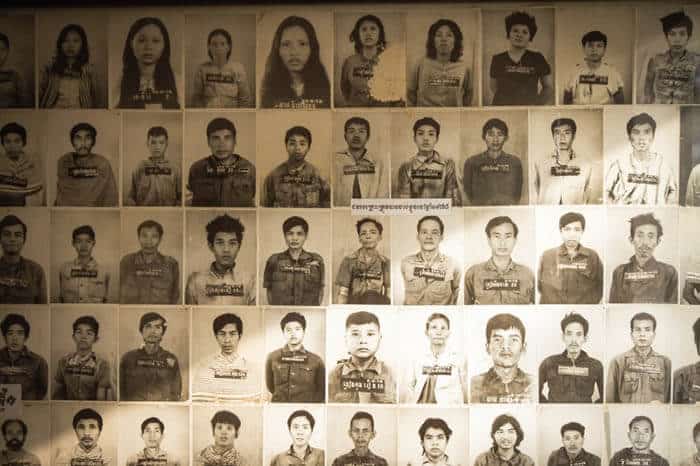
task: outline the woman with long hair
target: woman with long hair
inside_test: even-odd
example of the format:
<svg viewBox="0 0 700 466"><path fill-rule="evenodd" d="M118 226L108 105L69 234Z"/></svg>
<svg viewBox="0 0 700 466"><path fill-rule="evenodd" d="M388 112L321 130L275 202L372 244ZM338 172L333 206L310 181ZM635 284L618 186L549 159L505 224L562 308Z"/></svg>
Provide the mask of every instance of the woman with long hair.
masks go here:
<svg viewBox="0 0 700 466"><path fill-rule="evenodd" d="M157 108L170 109L180 109L174 75L170 62L171 46L168 31L160 19L152 17L144 17L139 19L131 26L126 39L123 52L123 67L118 108L153 109Z"/></svg>
<svg viewBox="0 0 700 466"><path fill-rule="evenodd" d="M306 18L295 16L291 16L284 19L276 30L267 62L261 90L262 101L261 108L328 108L330 104L330 82L325 69L320 60L320 48L314 27Z"/></svg>
<svg viewBox="0 0 700 466"><path fill-rule="evenodd" d="M93 67L89 62L90 57L87 36L83 27L76 24L67 24L60 32L56 41L55 53L51 61L46 65L42 71L40 82L40 94L39 107L44 108L91 108L97 106L97 87L95 73Z"/></svg>

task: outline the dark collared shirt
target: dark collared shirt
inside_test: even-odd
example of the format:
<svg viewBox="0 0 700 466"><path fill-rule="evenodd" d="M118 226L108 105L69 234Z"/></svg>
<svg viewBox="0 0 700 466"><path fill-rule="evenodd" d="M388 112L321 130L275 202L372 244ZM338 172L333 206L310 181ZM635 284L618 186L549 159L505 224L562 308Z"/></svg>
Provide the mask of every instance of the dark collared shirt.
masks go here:
<svg viewBox="0 0 700 466"><path fill-rule="evenodd" d="M514 456L507 460L504 459L496 452L494 446L487 451L479 455L474 462L474 466L534 466L535 464L531 457L524 453L516 449Z"/></svg>
<svg viewBox="0 0 700 466"><path fill-rule="evenodd" d="M278 454L272 459L270 466L325 466L325 454L323 449L312 448L309 444L303 458L300 458L295 455L291 445L288 450Z"/></svg>
<svg viewBox="0 0 700 466"><path fill-rule="evenodd" d="M652 348L647 356L642 355L634 348L633 348L613 358L610 364L606 394L606 403L648 403L654 401L668 403L671 398L671 387L672 367L670 358L655 352Z"/></svg>
<svg viewBox="0 0 700 466"><path fill-rule="evenodd" d="M6 262L4 257L0 257L0 304L47 304L47 299L46 282L44 272L41 266L32 260L21 257L18 263L14 263Z"/></svg>
<svg viewBox="0 0 700 466"><path fill-rule="evenodd" d="M682 367L675 371L673 377L673 403L680 403L693 404L700 403L700 362L699 362Z"/></svg>
<svg viewBox="0 0 700 466"><path fill-rule="evenodd" d="M596 403L602 403L604 387L603 367L601 362L589 356L585 351L582 350L575 360L570 359L567 352L550 356L543 361L539 368L539 403L551 402L574 403L592 403L592 396L597 383L599 397ZM543 396L543 387L546 382L549 390L547 396Z"/></svg>
<svg viewBox="0 0 700 466"><path fill-rule="evenodd" d="M86 156L79 156L71 151L63 156L58 160L57 177L57 190L55 204L57 206L115 207L118 202L116 181L109 161L103 156L92 153Z"/></svg>
<svg viewBox="0 0 700 466"><path fill-rule="evenodd" d="M328 383L328 392L329 402L363 403L396 403L396 380L390 367L374 356L367 368L363 371L353 362L351 358L340 360L329 376Z"/></svg>
<svg viewBox="0 0 700 466"><path fill-rule="evenodd" d="M664 458L652 450L647 453L635 453L630 446L615 453L610 461L609 466L669 466L669 462Z"/></svg>
<svg viewBox="0 0 700 466"><path fill-rule="evenodd" d="M308 351L303 347L298 351L292 351L286 346L269 353L266 363L266 384L268 391L272 393L272 402L325 402L325 366L322 359L317 355Z"/></svg>
<svg viewBox="0 0 700 466"><path fill-rule="evenodd" d="M226 161L221 161L212 155L197 161L190 168L187 188L193 193L192 206L197 207L253 207L256 190L256 173L255 166L245 158L237 154L233 154Z"/></svg>
<svg viewBox="0 0 700 466"><path fill-rule="evenodd" d="M130 351L123 355L120 365L120 400L127 401L181 401L182 382L178 360L175 355L161 347L153 354L148 354L143 347L138 349Z"/></svg>
<svg viewBox="0 0 700 466"><path fill-rule="evenodd" d="M647 96L652 99L649 103L664 104L689 104L698 103L695 95L700 67L700 54L687 50L678 58L673 58L670 49L665 52L654 55L649 62L648 69L653 72L653 96Z"/></svg>
<svg viewBox="0 0 700 466"><path fill-rule="evenodd" d="M304 162L296 168L291 169L286 161L274 169L265 179L263 190L263 199L262 206L267 207L303 207L307 208L330 207L330 187L327 180L321 177L319 170L309 162Z"/></svg>
<svg viewBox="0 0 700 466"><path fill-rule="evenodd" d="M534 390L534 381L532 376L518 368L515 376L509 383L504 383L498 375L492 366L488 371L479 375L472 377L471 382L471 392L470 403L529 403L535 401Z"/></svg>
<svg viewBox="0 0 700 466"><path fill-rule="evenodd" d="M570 458L565 448L561 446L559 449L552 452L549 457L547 462L547 466L601 466L601 457L586 451L585 449L581 449L578 455L573 459Z"/></svg>
<svg viewBox="0 0 700 466"><path fill-rule="evenodd" d="M486 151L468 158L463 167L463 182L465 194L472 205L516 205L520 203L523 181L523 172L521 160L516 156L503 152L494 159Z"/></svg>
<svg viewBox="0 0 700 466"><path fill-rule="evenodd" d="M96 400L98 388L108 389L112 386L110 365L108 361L97 357L94 352L84 358L74 352L66 355L59 359L55 378L56 386L53 391L53 399L64 400Z"/></svg>
<svg viewBox="0 0 700 466"><path fill-rule="evenodd" d="M632 256L629 262L616 267L613 273L609 299L609 303L661 303L678 304L678 275L676 270L672 265L659 261L652 257L641 267L637 262L636 256Z"/></svg>
<svg viewBox="0 0 700 466"><path fill-rule="evenodd" d="M43 357L31 351L26 346L15 356L17 357L13 360L7 347L0 348L0 384L19 384L22 388L22 400L42 400L46 397L48 386L48 366Z"/></svg>
<svg viewBox="0 0 700 466"><path fill-rule="evenodd" d="M362 456L357 455L354 449L349 452L338 457L333 460L332 466L388 466L387 460L375 454L370 450L368 450L366 455Z"/></svg>
<svg viewBox="0 0 700 466"><path fill-rule="evenodd" d="M179 265L176 259L157 252L153 255L151 262L146 261L147 255L141 251L125 255L120 262L120 303L125 304L178 304L180 299L180 284Z"/></svg>
<svg viewBox="0 0 700 466"><path fill-rule="evenodd" d="M579 245L573 258L568 255L566 248L563 244L558 247L547 250L542 254L538 275L538 289L540 293L540 304L596 304L601 301L603 292L603 265L597 253L593 250Z"/></svg>
<svg viewBox="0 0 700 466"><path fill-rule="evenodd" d="M491 257L488 261L471 266L465 273L465 305L480 304L534 304L534 275L530 269L511 260L505 270L499 271Z"/></svg>
<svg viewBox="0 0 700 466"><path fill-rule="evenodd" d="M181 173L179 164L165 158L160 158L149 157L148 159L141 161L131 176L131 183L127 201L128 205L145 206L179 206L181 202Z"/></svg>
<svg viewBox="0 0 700 466"><path fill-rule="evenodd" d="M341 289L341 293L346 293L349 297L349 303L357 302L361 297L369 292L377 293L381 295L385 295L391 284L390 275L390 263L389 259L378 253L374 254L364 254L363 250L359 249L348 256L344 257L338 271L335 282Z"/></svg>
<svg viewBox="0 0 700 466"><path fill-rule="evenodd" d="M316 306L320 305L320 290L324 287L325 267L323 259L319 254L302 250L298 260L293 259L291 253L287 250L280 253L273 254L267 259L264 275L263 287L270 290L271 298L269 305L299 305Z"/></svg>
<svg viewBox="0 0 700 466"><path fill-rule="evenodd" d="M41 466L41 461L36 455L23 449L18 451L14 451L7 449L3 449L0 453L0 466Z"/></svg>
<svg viewBox="0 0 700 466"><path fill-rule="evenodd" d="M454 206L462 206L461 195L458 187L455 164L452 159L442 159L437 151L433 151L433 155L424 160L417 155L414 156L400 166L398 176L398 197L411 198L450 198Z"/></svg>

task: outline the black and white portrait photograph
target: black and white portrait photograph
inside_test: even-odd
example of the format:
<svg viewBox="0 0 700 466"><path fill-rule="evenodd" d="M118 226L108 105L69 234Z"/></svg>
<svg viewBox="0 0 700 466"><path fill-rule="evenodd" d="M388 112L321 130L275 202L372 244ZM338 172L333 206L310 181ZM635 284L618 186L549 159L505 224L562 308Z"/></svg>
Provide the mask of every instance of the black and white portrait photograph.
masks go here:
<svg viewBox="0 0 700 466"><path fill-rule="evenodd" d="M475 466L486 466L505 461L524 466L534 466L534 460L537 456L537 428L539 424L535 405L525 406L508 405L488 406L483 405L470 408L469 415L470 425L469 451L471 462Z"/></svg>
<svg viewBox="0 0 700 466"><path fill-rule="evenodd" d="M602 204L603 170L603 115L601 110L581 110L577 109L564 112L560 110L534 110L530 112L530 171L530 198L533 204Z"/></svg>
<svg viewBox="0 0 700 466"><path fill-rule="evenodd" d="M330 230L331 226L330 210L323 211L307 209L274 209L260 212L260 224L267 226L260 231L259 261L258 265L260 281L260 302L265 305L304 306L322 306L330 303L329 296L332 291L331 244Z"/></svg>
<svg viewBox="0 0 700 466"><path fill-rule="evenodd" d="M680 261L680 276L681 304L692 305L700 305L700 249L695 241L691 240L700 226L700 212L696 209L681 209L679 213L679 235L682 246Z"/></svg>
<svg viewBox="0 0 700 466"><path fill-rule="evenodd" d="M607 464L606 446L605 442L604 415L602 407L589 408L585 410L574 410L567 406L540 406L537 413L537 443L538 447L537 464L552 466L567 463L579 463L592 466Z"/></svg>
<svg viewBox="0 0 700 466"><path fill-rule="evenodd" d="M105 303L118 303L120 291L119 262L120 226L120 213L116 211L81 210L56 210L52 212L51 227L52 234L49 243L51 247L51 302L92 304Z"/></svg>
<svg viewBox="0 0 700 466"><path fill-rule="evenodd" d="M185 205L195 207L254 207L256 194L256 118L253 112L199 112L189 111L185 117L185 131L188 136L185 142L184 174L185 192Z"/></svg>
<svg viewBox="0 0 700 466"><path fill-rule="evenodd" d="M46 405L25 403L20 416L6 415L1 425L3 449L0 453L0 461L5 464L16 462L24 463L28 466L40 466L50 464L50 425L46 421Z"/></svg>
<svg viewBox="0 0 700 466"><path fill-rule="evenodd" d="M184 27L184 16L175 11L169 11L165 9L124 9L113 11L109 17L109 56L110 108L155 110L180 109L184 103L184 89L182 71L182 46Z"/></svg>
<svg viewBox="0 0 700 466"><path fill-rule="evenodd" d="M669 466L669 456L671 440L676 419L671 420L669 407L659 406L633 406L612 406L608 408L608 427L607 431L610 459L609 466L620 466L635 462L665 466Z"/></svg>
<svg viewBox="0 0 700 466"><path fill-rule="evenodd" d="M119 421L116 404L108 404L84 403L78 404L54 404L51 409L52 455L51 465L66 466L80 462L98 464L105 466L113 466L117 464Z"/></svg>
<svg viewBox="0 0 700 466"><path fill-rule="evenodd" d="M252 14L231 15L231 10L217 10L210 7L185 16L185 52L186 106L193 108L255 108L256 100L256 53L254 45L256 41L256 16Z"/></svg>
<svg viewBox="0 0 700 466"><path fill-rule="evenodd" d="M38 112L5 110L0 117L0 205L21 207L28 206L46 206L46 170L48 141L45 133L47 122L47 114Z"/></svg>
<svg viewBox="0 0 700 466"><path fill-rule="evenodd" d="M479 65L479 17L477 9L442 9L438 12L428 5L416 6L407 15L407 31L411 31L406 37L407 59L407 102L409 106L426 107L465 107L477 105L480 97L478 93L480 76Z"/></svg>
<svg viewBox="0 0 700 466"><path fill-rule="evenodd" d="M257 48L257 62L256 71L260 96L258 101L260 108L271 109L314 109L329 108L331 100L332 28L331 11L305 9L301 14L293 10L272 9L263 12L259 17L256 30Z"/></svg>
<svg viewBox="0 0 700 466"><path fill-rule="evenodd" d="M337 12L334 17L335 35L334 62L334 107L404 107L406 103L406 13L393 10L383 11L375 10Z"/></svg>
<svg viewBox="0 0 700 466"><path fill-rule="evenodd" d="M48 176L47 180L49 205L60 207L118 207L119 203L120 130L121 120L118 113L107 111L63 111L60 118L50 118L46 130L47 139L53 142L47 153Z"/></svg>
<svg viewBox="0 0 700 466"><path fill-rule="evenodd" d="M391 464L397 464L397 410L393 407L370 407L332 406L327 408L328 418L335 420L327 426L327 447L328 463L334 466L348 466L356 464L371 464L377 466L387 466Z"/></svg>
<svg viewBox="0 0 700 466"><path fill-rule="evenodd" d="M238 406L212 405L206 406L201 404L192 406L192 464L196 466L213 466L225 464L236 465L247 465L262 464L263 436L263 414L262 407L252 406Z"/></svg>
<svg viewBox="0 0 700 466"><path fill-rule="evenodd" d="M119 303L124 304L180 304L184 294L182 290L183 272L183 212L173 211L153 211L149 209L130 209L122 212L121 237L121 253L119 267L120 284L119 289Z"/></svg>
<svg viewBox="0 0 700 466"><path fill-rule="evenodd" d="M24 14L8 14L0 18L0 108L33 108L35 104L35 33L34 28L35 16Z"/></svg>
<svg viewBox="0 0 700 466"><path fill-rule="evenodd" d="M554 10L550 8L537 8L523 9L518 7L510 10L502 9L482 9L482 97L484 106L549 105L554 104Z"/></svg>
<svg viewBox="0 0 700 466"><path fill-rule="evenodd" d="M186 216L185 291L185 304L194 305L248 305L252 306L256 304L256 264L257 234L256 215L255 211L188 210Z"/></svg>
<svg viewBox="0 0 700 466"><path fill-rule="evenodd" d="M700 314L697 309L673 311L671 325L675 326L674 331L677 336L676 343L673 347L670 354L673 364L673 375L672 400L674 404L697 405L700 401L700 386L698 382L700 378L699 372L700 352L697 347L700 342Z"/></svg>
<svg viewBox="0 0 700 466"><path fill-rule="evenodd" d="M119 409L119 466L133 466L150 462L160 463L166 466L178 466L189 463L189 409L184 406L149 406L121 405Z"/></svg>
<svg viewBox="0 0 700 466"><path fill-rule="evenodd" d="M171 308L159 308L155 311L148 308L121 308L119 315L119 401L187 401L189 391L189 338L190 320L189 312Z"/></svg>
<svg viewBox="0 0 700 466"><path fill-rule="evenodd" d="M444 407L428 409L416 407L404 407L398 410L398 425L397 429L398 459L397 464L412 466L421 466L425 464L434 464L467 465L471 446L469 435L471 431L469 423L471 413L464 409L449 409Z"/></svg>
<svg viewBox="0 0 700 466"><path fill-rule="evenodd" d="M265 339L262 316L259 308L229 307L225 308L198 308L193 311L192 339L198 343L192 349L192 401L239 402L260 402L262 398L263 371Z"/></svg>
<svg viewBox="0 0 700 466"><path fill-rule="evenodd" d="M108 80L107 30L104 19L98 10L72 10L64 12L53 10L48 13L37 15L37 57L39 74L38 89L38 108L72 109L107 108Z"/></svg>
<svg viewBox="0 0 700 466"><path fill-rule="evenodd" d="M284 466L292 464L304 464L308 466L325 466L326 426L326 408L322 406L305 405L289 406L282 406L266 405L263 412L264 419L263 446L263 463L272 466Z"/></svg>
<svg viewBox="0 0 700 466"><path fill-rule="evenodd" d="M632 104L634 75L634 63L635 19L636 11L630 6L578 6L573 5L559 8L556 14L557 103L567 105L589 105Z"/></svg>
<svg viewBox="0 0 700 466"><path fill-rule="evenodd" d="M126 111L123 115L122 132L123 150L122 171L122 205L127 206L135 206L178 207L182 205L182 115L174 113L155 112L139 113Z"/></svg>
<svg viewBox="0 0 700 466"><path fill-rule="evenodd" d="M463 190L463 206L503 205L527 205L529 197L528 146L528 114L527 110L481 111L461 113L460 137L461 150L458 160L458 178Z"/></svg>
<svg viewBox="0 0 700 466"><path fill-rule="evenodd" d="M673 407L670 414L674 422L673 431L667 435L671 440L669 462L683 466L691 466L696 462L700 452L700 425L697 418L700 414L700 408L696 407Z"/></svg>
<svg viewBox="0 0 700 466"><path fill-rule="evenodd" d="M679 201L680 205L691 207L700 206L700 137L696 135L695 129L700 119L700 114L695 107L688 106L680 108L680 151L679 172L680 176L679 181Z"/></svg>
<svg viewBox="0 0 700 466"><path fill-rule="evenodd" d="M51 352L51 400L88 401L116 401L117 397L117 306L93 306L87 309L83 306L54 306L51 311L52 315Z"/></svg>

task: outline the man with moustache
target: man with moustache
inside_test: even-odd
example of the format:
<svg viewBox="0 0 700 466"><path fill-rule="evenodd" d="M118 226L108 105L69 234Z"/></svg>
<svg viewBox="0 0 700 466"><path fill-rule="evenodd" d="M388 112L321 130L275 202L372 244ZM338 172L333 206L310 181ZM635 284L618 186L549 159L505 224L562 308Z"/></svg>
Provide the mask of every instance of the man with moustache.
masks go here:
<svg viewBox="0 0 700 466"><path fill-rule="evenodd" d="M0 453L0 466L42 466L39 457L23 448L27 437L28 431L26 423L20 419L6 419L2 424L1 428L6 447Z"/></svg>
<svg viewBox="0 0 700 466"><path fill-rule="evenodd" d="M0 259L0 304L47 304L46 278L43 269L39 264L22 256L21 252L26 242L27 234L27 226L21 219L14 215L7 215L0 220L0 245L2 252Z"/></svg>
<svg viewBox="0 0 700 466"><path fill-rule="evenodd" d="M109 161L104 157L92 152L96 139L97 132L94 126L84 122L74 125L70 131L70 140L74 150L60 157L57 167L57 188L55 206L108 207L114 207L118 204L116 181Z"/></svg>
<svg viewBox="0 0 700 466"><path fill-rule="evenodd" d="M563 425L560 430L561 437L563 446L551 453L547 462L547 466L601 466L601 461L600 457L587 451L583 448L585 429L583 425L577 422L570 422Z"/></svg>
<svg viewBox="0 0 700 466"><path fill-rule="evenodd" d="M0 206L10 206L43 205L43 188L44 182L43 167L39 164L37 159L24 150L27 143L27 132L25 127L15 122L11 122L0 128L0 143L5 152L0 157Z"/></svg>
<svg viewBox="0 0 700 466"><path fill-rule="evenodd" d="M142 439L144 440L145 448L127 458L126 466L180 466L180 462L174 458L167 452L161 448L161 444L164 434L164 424L158 417L151 417L144 420L141 425Z"/></svg>
<svg viewBox="0 0 700 466"><path fill-rule="evenodd" d="M60 449L53 464L56 466L109 466L111 459L105 456L102 449L98 443L103 427L103 420L101 415L93 409L86 408L77 412L73 418L72 425L77 438L78 442L75 446L69 449Z"/></svg>

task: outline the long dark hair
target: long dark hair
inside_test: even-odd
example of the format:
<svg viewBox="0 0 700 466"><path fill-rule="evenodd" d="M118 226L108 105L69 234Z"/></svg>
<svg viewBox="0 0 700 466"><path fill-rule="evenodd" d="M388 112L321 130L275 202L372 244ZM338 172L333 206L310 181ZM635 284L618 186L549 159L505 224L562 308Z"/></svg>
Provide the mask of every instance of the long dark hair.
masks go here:
<svg viewBox="0 0 700 466"><path fill-rule="evenodd" d="M291 88L291 77L289 71L280 58L279 52L283 31L289 28L296 26L300 27L306 32L311 50L309 58L301 73L304 84L304 91L305 97L322 99L327 107L330 97L330 82L325 69L320 60L320 48L314 27L306 18L295 16L291 16L284 19L277 28L267 60L265 73L262 83L262 107L270 108L280 101L289 100L295 97Z"/></svg>
<svg viewBox="0 0 700 466"><path fill-rule="evenodd" d="M77 24L68 24L62 28L56 41L56 49L54 59L51 68L52 73L63 74L66 70L68 66L66 57L62 49L62 44L66 39L68 33L73 32L77 33L80 37L81 41L81 47L74 66L74 69L79 70L86 64L89 62L89 48L86 33L83 27Z"/></svg>
<svg viewBox="0 0 700 466"><path fill-rule="evenodd" d="M179 108L175 78L170 63L171 46L168 31L160 19L153 17L144 17L137 20L130 28L125 43L123 53L123 59L122 79L120 89L120 97L118 107L123 108L132 108L141 106L132 102L130 97L137 93L139 89L140 73L137 61L131 45L134 37L142 28L148 25L154 25L158 27L163 37L164 43L163 51L155 67L154 83L157 90L171 90L174 96L174 105L170 103L169 107Z"/></svg>
<svg viewBox="0 0 700 466"><path fill-rule="evenodd" d="M365 22L372 22L376 24L379 30L379 35L377 43L377 54L379 54L385 49L387 44L384 25L380 18L372 14L368 14L361 17L357 20L349 36L349 40L354 43L355 50L358 54L362 52L363 46L360 40L359 33L360 26Z"/></svg>
<svg viewBox="0 0 700 466"><path fill-rule="evenodd" d="M430 26L426 43L426 54L428 58L436 59L437 55L437 51L435 45L435 37L438 29L446 25L451 31L454 36L454 46L451 52L450 59L451 62L458 62L463 53L463 35L460 28L454 21L447 19L440 19Z"/></svg>

